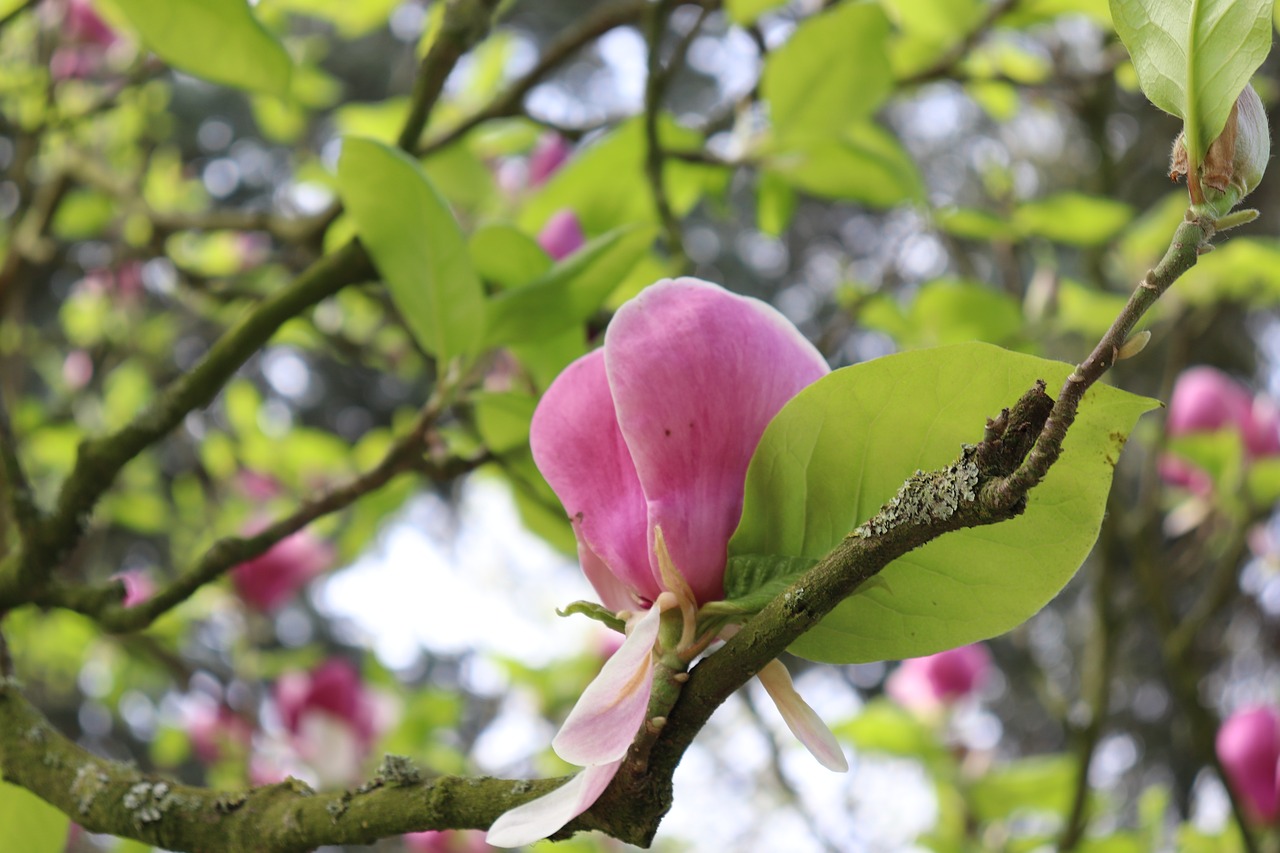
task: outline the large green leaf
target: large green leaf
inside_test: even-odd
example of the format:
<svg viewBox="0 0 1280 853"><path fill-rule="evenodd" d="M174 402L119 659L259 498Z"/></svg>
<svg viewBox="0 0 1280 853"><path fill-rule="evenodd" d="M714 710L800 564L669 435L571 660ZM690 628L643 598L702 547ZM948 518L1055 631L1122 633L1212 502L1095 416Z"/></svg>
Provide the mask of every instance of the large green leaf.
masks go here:
<svg viewBox="0 0 1280 853"><path fill-rule="evenodd" d="M1056 390L1073 368L1069 365L1014 353L987 344L970 343L891 356L838 370L801 392L768 426L748 472L743 518L730 543L726 588L729 599L744 597L769 578L753 564L752 555L777 555L779 576L796 572L796 557L820 558L881 507L916 470L940 468L956 458L963 443L979 440L986 419L1011 404L1040 378ZM793 645L791 651L816 661L849 663L925 655L999 634L1027 620L1058 592L1085 559L1097 537L1117 455L1138 416L1158 403L1100 384L1087 393L1060 457L1044 482L1031 492L1027 512L1011 522L949 533L895 561Z"/></svg>
<svg viewBox="0 0 1280 853"><path fill-rule="evenodd" d="M147 48L175 68L211 82L282 96L289 95L292 61L281 43L254 17L246 0L113 0Z"/></svg>
<svg viewBox="0 0 1280 853"><path fill-rule="evenodd" d="M555 266L546 274L527 286L503 292L489 302L489 316L485 340L488 345L509 345L544 339L583 321L595 312L652 245L656 229L643 226L618 229L596 239Z"/></svg>
<svg viewBox="0 0 1280 853"><path fill-rule="evenodd" d="M480 282L473 268L463 235L448 207L416 161L402 152L370 139L345 138L338 168L339 192L346 207L356 223L357 233L386 281L394 301L420 346L443 362L455 356L476 352L484 324L484 303Z"/></svg>
<svg viewBox="0 0 1280 853"><path fill-rule="evenodd" d="M1024 236L1039 236L1058 242L1084 246L1095 246L1106 242L1124 227L1134 215L1133 207L1108 198L1072 192L1064 192L1021 204L1013 213L1013 225Z"/></svg>
<svg viewBox="0 0 1280 853"><path fill-rule="evenodd" d="M886 50L889 25L884 13L877 5L846 3L804 21L785 44L767 57L761 80L762 93L769 105L772 124L778 137L822 137L843 129L847 124L869 117L891 90L892 78Z"/></svg>
<svg viewBox="0 0 1280 853"><path fill-rule="evenodd" d="M0 827L3 827L5 849L27 853L60 853L65 849L70 820L66 815L28 791L15 785L0 782Z"/></svg>
<svg viewBox="0 0 1280 853"><path fill-rule="evenodd" d="M1117 32L1132 56L1142 89L1156 106L1184 120L1187 153L1192 169L1202 163L1209 144L1221 133L1235 100L1271 50L1273 0L1111 0L1111 10Z"/></svg>

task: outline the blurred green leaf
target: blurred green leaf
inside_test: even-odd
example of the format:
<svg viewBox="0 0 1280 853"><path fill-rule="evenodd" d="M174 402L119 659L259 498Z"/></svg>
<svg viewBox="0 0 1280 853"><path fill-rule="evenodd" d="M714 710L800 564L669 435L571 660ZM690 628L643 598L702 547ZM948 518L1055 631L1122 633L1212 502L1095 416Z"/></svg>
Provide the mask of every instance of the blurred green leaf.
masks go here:
<svg viewBox="0 0 1280 853"><path fill-rule="evenodd" d="M1014 212L1013 223L1022 235L1040 237L1058 242L1081 246L1095 246L1107 242L1129 222L1135 212L1129 205L1107 198L1072 192L1064 192L1019 205Z"/></svg>
<svg viewBox="0 0 1280 853"><path fill-rule="evenodd" d="M730 20L734 23L744 27L752 24L763 14L785 6L790 0L726 0L725 7Z"/></svg>
<svg viewBox="0 0 1280 853"><path fill-rule="evenodd" d="M954 461L964 443L978 440L987 419L1012 404L1040 378L1056 389L1074 366L1006 351L987 344L971 343L893 355L838 370L803 390L769 424L749 468L742 521L729 543L730 564L724 581L728 597L743 597L759 579L737 576L732 558L739 555L823 556L891 498L915 471L938 468ZM1025 514L1008 522L943 535L884 568L879 578L843 603L791 647L792 652L817 661L849 663L920 656L1000 634L1026 620L1057 594L1087 556L1097 536L1118 454L1137 417L1156 402L1098 384L1085 397L1061 458L1031 495Z"/></svg>
<svg viewBox="0 0 1280 853"><path fill-rule="evenodd" d="M289 93L292 61L282 45L254 16L247 0L111 0L125 16L146 47L174 68L214 83L283 96Z"/></svg>
<svg viewBox="0 0 1280 853"><path fill-rule="evenodd" d="M520 392L476 392L470 396L475 412L477 428L482 439L491 452L501 455L527 446L531 419L538 400L530 395Z"/></svg>
<svg viewBox="0 0 1280 853"><path fill-rule="evenodd" d="M976 340L1008 346L1018 341L1024 328L1020 304L1008 295L974 282L940 280L924 284L904 312L890 295L871 297L858 313L858 320L869 328L884 332L906 349L959 343Z"/></svg>
<svg viewBox="0 0 1280 853"><path fill-rule="evenodd" d="M0 825L4 832L4 843L7 849L29 853L62 853L66 845L70 818L26 789L0 781Z"/></svg>
<svg viewBox="0 0 1280 853"><path fill-rule="evenodd" d="M867 704L856 717L835 727L833 731L840 740L853 744L859 752L871 752L918 759L936 774L954 767L955 761L951 753L940 740L937 733L902 708L885 699L877 699Z"/></svg>
<svg viewBox="0 0 1280 853"><path fill-rule="evenodd" d="M259 8L264 15L269 12L286 11L331 23L339 35L346 39L359 38L386 24L388 19L400 0L360 0L356 3L349 0L261 0Z"/></svg>
<svg viewBox="0 0 1280 853"><path fill-rule="evenodd" d="M1005 820L1019 813L1049 813L1064 818L1071 806L1077 770L1076 763L1071 755L1061 754L1020 759L1008 765L994 769L974 782L969 790L969 801L976 816L983 821Z"/></svg>
<svg viewBox="0 0 1280 853"><path fill-rule="evenodd" d="M462 232L449 209L418 163L402 152L370 140L345 137L338 170L340 195L357 225L358 233L385 279L395 303L421 347L442 361L476 353L484 321L484 304L480 282L470 262Z"/></svg>
<svg viewBox="0 0 1280 853"><path fill-rule="evenodd" d="M795 194L788 182L776 172L762 169L757 182L757 226L760 231L771 236L780 237L787 228L795 211L796 203Z"/></svg>
<svg viewBox="0 0 1280 853"><path fill-rule="evenodd" d="M845 3L802 21L787 42L767 56L760 82L762 96L768 105L770 118L778 139L821 138L840 131L856 121L870 117L891 90L892 80L885 48L890 27L883 11L875 4Z"/></svg>
<svg viewBox="0 0 1280 853"><path fill-rule="evenodd" d="M799 189L817 197L855 201L881 208L912 200L923 201L924 185L913 160L893 135L876 125L864 123L830 135L787 141L787 147L768 157L766 174L775 173Z"/></svg>
<svg viewBox="0 0 1280 853"><path fill-rule="evenodd" d="M547 273L554 263L533 237L509 224L491 224L480 227L472 233L468 245L473 264L482 278L504 289L511 289L527 285Z"/></svg>

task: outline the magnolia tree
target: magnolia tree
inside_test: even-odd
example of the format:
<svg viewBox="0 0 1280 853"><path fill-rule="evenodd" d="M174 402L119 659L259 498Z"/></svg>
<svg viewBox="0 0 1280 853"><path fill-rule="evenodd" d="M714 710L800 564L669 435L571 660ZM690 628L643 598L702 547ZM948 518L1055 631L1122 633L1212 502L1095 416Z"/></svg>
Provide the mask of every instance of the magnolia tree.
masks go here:
<svg viewBox="0 0 1280 853"><path fill-rule="evenodd" d="M615 0L589 5L458 0L12 0L0 3L3 263L0 267L0 825L12 850L303 850L351 843L414 851L479 850L560 840L581 850L661 843L720 849L1280 850L1280 681L1276 669L1280 409L1274 401L1280 247L1260 236L1267 214L1270 0L895 0L834 2ZM535 630L502 615L544 608L547 619L594 630L535 662L470 641L386 655L378 638L418 611L531 647ZM360 566L413 562L386 542L423 527L471 585L372 583ZM519 537L493 571L478 571L486 541ZM511 508L524 532L494 522Z"/></svg>

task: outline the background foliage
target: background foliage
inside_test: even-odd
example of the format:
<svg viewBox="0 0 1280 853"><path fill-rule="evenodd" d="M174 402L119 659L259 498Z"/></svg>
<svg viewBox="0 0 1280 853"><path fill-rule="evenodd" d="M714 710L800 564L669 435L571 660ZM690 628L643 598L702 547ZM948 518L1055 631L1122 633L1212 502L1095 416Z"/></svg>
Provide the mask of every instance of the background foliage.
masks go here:
<svg viewBox="0 0 1280 853"><path fill-rule="evenodd" d="M36 506L52 509L74 483L93 512L45 543L51 578L0 564L0 603L12 670L55 726L95 752L228 790L284 772L339 786L369 776L384 750L407 755L429 772L549 775L566 770L542 747L601 660L603 638L581 624L533 627L585 591L571 562L572 533L527 453L528 424L538 393L602 330L612 309L653 279L689 272L778 304L838 367L893 352L976 340L1073 362L1082 357L1165 246L1186 205L1186 190L1168 185L1166 152L1180 125L1144 99L1105 2L1094 0L889 0L822 4L741 0L500 3L491 27L481 3L291 0L205 2L0 2L0 386L13 447ZM804 669L797 681L856 757L849 781L810 775L748 693L726 705L686 759L659 846L746 850L780 836L796 849L938 849L1225 850L1275 842L1265 826L1242 835L1213 766L1212 741L1221 715L1277 696L1276 460L1249 454L1233 430L1169 439L1160 412L1145 418L1120 461L1098 547L1068 588L1032 620L989 644L996 672L977 696L921 717L882 696L892 662ZM1273 180L1250 197L1263 216L1202 259L1146 320L1152 344L1109 377L1117 386L1166 401L1187 366L1215 364L1263 394L1275 394L1280 262ZM290 717L278 686L334 657L354 664L377 723L351 741L356 767L327 768ZM301 592L266 608L225 572L300 528L328 554ZM0 789L0 820L18 850L139 850L138 842L67 832L68 818L9 785ZM562 211L577 216L586 245L552 259L537 238ZM89 469L76 464L84 440L137 435L132 453ZM1172 450L1208 475L1198 493L1162 481L1157 463ZM118 606L122 572L151 584L150 603ZM13 502L0 547L14 554L26 523ZM382 849L473 842L461 837L380 841ZM1268 107L1277 91L1271 62L1254 81ZM422 57L472 45L456 64L423 64ZM463 613L444 630L395 625ZM347 241L359 232L386 284ZM614 842L590 836L565 846L608 850ZM404 600L413 572L424 600Z"/></svg>

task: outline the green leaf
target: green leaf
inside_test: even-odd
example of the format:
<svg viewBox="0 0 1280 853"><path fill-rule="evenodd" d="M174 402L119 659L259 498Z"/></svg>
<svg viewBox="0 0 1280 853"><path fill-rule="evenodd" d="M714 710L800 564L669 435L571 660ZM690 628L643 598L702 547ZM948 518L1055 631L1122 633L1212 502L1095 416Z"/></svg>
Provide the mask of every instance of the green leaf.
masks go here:
<svg viewBox="0 0 1280 853"><path fill-rule="evenodd" d="M954 765L954 760L934 730L898 706L884 699L869 702L855 718L836 727L833 732L842 741L851 743L861 752L871 752L919 759L927 766L938 769Z"/></svg>
<svg viewBox="0 0 1280 853"><path fill-rule="evenodd" d="M0 781L0 825L3 829L6 849L28 853L60 853L65 849L70 818L26 789Z"/></svg>
<svg viewBox="0 0 1280 853"><path fill-rule="evenodd" d="M909 200L924 200L924 187L913 160L897 140L881 127L868 122L844 129L833 136L810 137L800 140L788 140L787 148L769 157L768 164L771 170L798 189L818 197L861 202L873 207L884 208Z"/></svg>
<svg viewBox="0 0 1280 853"><path fill-rule="evenodd" d="M463 235L451 212L417 162L399 150L367 139L345 138L338 168L339 192L346 207L356 223L357 232L386 281L394 301L419 345L442 362L477 351L484 321L484 304L480 281L472 267Z"/></svg>
<svg viewBox="0 0 1280 853"><path fill-rule="evenodd" d="M1280 303L1280 241L1261 238L1237 238L1229 241L1213 252L1203 256L1184 276L1170 294L1176 299L1195 304L1207 304L1227 301L1248 304L1252 307L1272 306Z"/></svg>
<svg viewBox="0 0 1280 853"><path fill-rule="evenodd" d="M1049 813L1065 817L1072 801L1077 768L1073 756L1063 754L1026 758L992 771L976 781L970 789L970 803L977 817L984 821L1002 820L1019 813L1032 812Z"/></svg>
<svg viewBox="0 0 1280 853"><path fill-rule="evenodd" d="M726 0L725 7L731 21L740 26L748 26L754 23L762 14L787 5L790 0Z"/></svg>
<svg viewBox="0 0 1280 853"><path fill-rule="evenodd" d="M285 97L289 93L292 61L282 45L254 16L246 0L113 0L148 49L174 68L211 82Z"/></svg>
<svg viewBox="0 0 1280 853"><path fill-rule="evenodd" d="M649 227L621 228L595 239L554 267L545 275L530 285L501 293L489 302L489 317L485 340L488 346L516 344L545 339L582 322L594 313L651 246L656 231Z"/></svg>
<svg viewBox="0 0 1280 853"><path fill-rule="evenodd" d="M822 137L844 129L849 124L869 117L892 89L892 77L886 52L889 24L884 12L874 4L846 3L801 22L787 42L767 57L761 79L762 93L769 106L771 121L778 137Z"/></svg>
<svg viewBox="0 0 1280 853"><path fill-rule="evenodd" d="M987 344L970 343L891 356L838 370L798 394L768 426L748 472L743 518L729 545L729 554L820 558L889 500L916 470L940 468L955 459L964 443L978 440L986 420L1014 402L1039 378L1056 390L1073 368L1069 365L1005 351ZM1027 511L1016 519L991 526L948 533L896 561L791 646L794 653L818 661L848 663L921 656L1001 634L1024 621L1046 604L1074 574L1096 539L1119 450L1139 415L1158 403L1100 384L1086 394L1059 461L1030 495ZM726 597L744 597L763 577L740 575L732 558L726 573ZM779 576L786 573L789 563L780 560Z"/></svg>
<svg viewBox="0 0 1280 853"><path fill-rule="evenodd" d="M504 224L492 224L483 226L471 234L468 246L477 273L485 280L494 283L505 290L529 284L549 271L554 263L535 239L512 225Z"/></svg>
<svg viewBox="0 0 1280 853"><path fill-rule="evenodd" d="M904 313L891 296L883 295L871 298L857 317L866 326L888 334L904 347L936 346L978 340L1010 346L1019 339L1023 326L1021 305L1007 294L974 282L939 280L924 284Z"/></svg>
<svg viewBox="0 0 1280 853"><path fill-rule="evenodd" d="M470 397L475 410L476 424L481 437L490 451L499 455L528 446L531 419L537 402L531 395L521 392L475 392Z"/></svg>
<svg viewBox="0 0 1280 853"><path fill-rule="evenodd" d="M1184 120L1188 158L1192 170L1202 163L1208 146L1222 132L1235 101L1271 49L1273 0L1111 0L1111 10L1117 32L1130 52L1143 91L1157 107Z"/></svg>
<svg viewBox="0 0 1280 853"><path fill-rule="evenodd" d="M787 181L775 172L761 170L757 185L757 226L760 231L771 236L778 237L786 230L794 213L796 205L795 193Z"/></svg>
<svg viewBox="0 0 1280 853"><path fill-rule="evenodd" d="M1015 227L1023 236L1036 236L1058 242L1081 246L1096 246L1107 242L1129 222L1134 213L1133 208L1126 204L1107 198L1072 192L1064 192L1019 205L1012 216Z"/></svg>
<svg viewBox="0 0 1280 853"><path fill-rule="evenodd" d="M626 121L597 141L575 151L574 156L528 201L518 217L517 225L529 233L537 233L556 212L567 208L575 211L586 234L601 234L622 226L658 222L644 168L647 146L642 119L637 118ZM723 168L683 162L668 158L664 167L664 181L674 213L680 217L688 212L704 194L713 176L728 171ZM703 134L678 125L668 114L659 117L659 137L663 148L671 150L702 150Z"/></svg>

